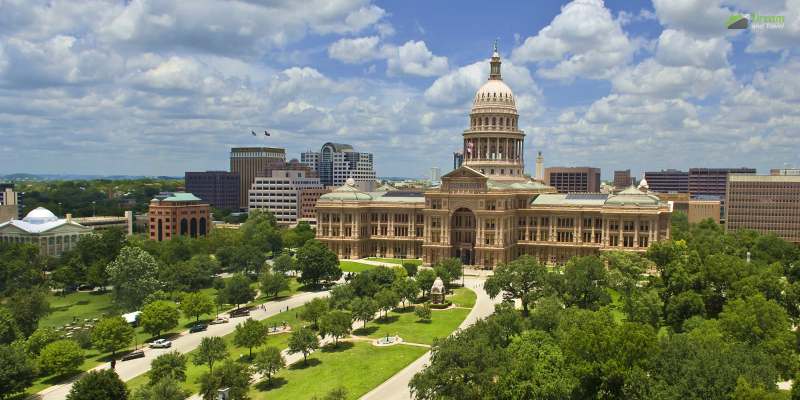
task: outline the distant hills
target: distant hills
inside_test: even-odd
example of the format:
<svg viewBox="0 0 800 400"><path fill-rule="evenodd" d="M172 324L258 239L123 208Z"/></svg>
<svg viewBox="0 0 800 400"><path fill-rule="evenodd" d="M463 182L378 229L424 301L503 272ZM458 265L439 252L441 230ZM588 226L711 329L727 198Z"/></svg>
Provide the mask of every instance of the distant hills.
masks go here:
<svg viewBox="0 0 800 400"><path fill-rule="evenodd" d="M70 174L41 174L15 173L14 174L0 175L0 181L37 181L60 180L96 180L100 179L117 180L152 179L183 179L183 176L178 177L170 176L146 176L138 175L134 176L130 175L92 175Z"/></svg>

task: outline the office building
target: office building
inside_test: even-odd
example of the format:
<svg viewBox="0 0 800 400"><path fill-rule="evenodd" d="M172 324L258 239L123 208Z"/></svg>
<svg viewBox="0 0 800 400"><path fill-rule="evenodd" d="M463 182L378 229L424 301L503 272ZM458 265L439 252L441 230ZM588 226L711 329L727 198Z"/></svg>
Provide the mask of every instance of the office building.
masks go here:
<svg viewBox="0 0 800 400"><path fill-rule="evenodd" d="M22 220L15 219L0 224L0 242L9 243L30 243L38 246L40 255L59 257L63 252L74 248L82 236L91 234L93 229L81 225L73 221L71 214L67 214L66 218L60 219L47 209L42 207L37 207L26 215Z"/></svg>
<svg viewBox="0 0 800 400"><path fill-rule="evenodd" d="M320 190L324 189L316 172L311 170L308 166L300 163L295 159L278 169L271 170L269 176L256 177L248 193L248 211L261 210L272 212L279 224L287 225L296 224L302 212L300 197L300 192L305 189L315 189Z"/></svg>
<svg viewBox="0 0 800 400"><path fill-rule="evenodd" d="M671 169L666 170L656 171L646 171L644 177L651 191L661 193L688 193L688 172Z"/></svg>
<svg viewBox="0 0 800 400"><path fill-rule="evenodd" d="M464 155L460 152L454 152L453 155L453 169L456 169L460 167L463 163L464 159Z"/></svg>
<svg viewBox="0 0 800 400"><path fill-rule="evenodd" d="M319 152L305 152L301 154L301 163L318 173L320 181L324 186L342 186L347 179L352 179L356 182L366 184L364 187L373 187L376 179L373 163L373 155L370 153L356 152L350 144L328 143L324 144Z"/></svg>
<svg viewBox="0 0 800 400"><path fill-rule="evenodd" d="M780 169L771 169L770 171L770 175L783 175L800 176L800 168L782 168Z"/></svg>
<svg viewBox="0 0 800 400"><path fill-rule="evenodd" d="M124 211L124 216L103 216L81 217L72 218L73 221L79 224L90 228L95 231L99 231L111 229L119 229L126 233L126 235L133 235L134 219L134 213L131 211Z"/></svg>
<svg viewBox="0 0 800 400"><path fill-rule="evenodd" d="M430 181L433 182L437 182L440 180L441 176L441 169L438 167L432 167L430 171Z"/></svg>
<svg viewBox="0 0 800 400"><path fill-rule="evenodd" d="M148 214L149 220L149 239L158 241L169 240L178 236L188 236L194 238L206 236L211 228L211 217L209 205L191 193L181 192L161 192L150 201Z"/></svg>
<svg viewBox="0 0 800 400"><path fill-rule="evenodd" d="M734 175L728 177L726 196L726 229L730 231L741 229L751 229L766 234L771 233L796 244L800 244L800 175Z"/></svg>
<svg viewBox="0 0 800 400"><path fill-rule="evenodd" d="M757 169L743 167L741 168L690 168L688 175L688 191L692 196L709 195L722 197L723 202L725 197L727 182L727 178L729 174L755 174Z"/></svg>
<svg viewBox="0 0 800 400"><path fill-rule="evenodd" d="M612 250L643 252L655 242L670 238L670 212L668 204L651 194L629 188L617 194L580 193L558 194L555 188L524 176L523 146L525 134L519 127L514 94L501 78L499 54L495 51L491 59L489 80L476 92L469 115L468 128L460 134L465 148L463 164L441 177L441 185L423 191L391 191L369 192L358 189L352 180L318 199L316 237L341 258L382 257L421 258L426 265L448 258L459 258L464 264L484 268L492 268L526 254L548 263L565 263L571 256L596 254ZM599 189L599 170L586 174L585 190Z"/></svg>
<svg viewBox="0 0 800 400"><path fill-rule="evenodd" d="M332 190L328 188L306 188L299 191L299 220L305 220L311 222L312 224L316 224L316 205L319 198Z"/></svg>
<svg viewBox="0 0 800 400"><path fill-rule="evenodd" d="M544 183L556 188L559 193L600 193L600 169L589 167L550 167L544 169Z"/></svg>
<svg viewBox="0 0 800 400"><path fill-rule="evenodd" d="M22 205L22 194L15 191L13 183L0 183L0 223L12 220L13 219L21 219Z"/></svg>
<svg viewBox="0 0 800 400"><path fill-rule="evenodd" d="M269 170L283 165L286 161L285 150L281 148L261 147L245 147L241 148L232 148L230 155L230 171L239 175L239 209L246 209L248 206L248 192L256 176L265 176L269 174Z"/></svg>
<svg viewBox="0 0 800 400"><path fill-rule="evenodd" d="M622 190L634 184L634 179L631 175L630 168L625 170L618 170L614 171L614 175L613 186L618 190Z"/></svg>
<svg viewBox="0 0 800 400"><path fill-rule="evenodd" d="M235 172L219 171L207 171L203 172L185 172L185 185L186 191L192 193L199 198L213 207L218 209L237 210L240 208L240 178L239 174Z"/></svg>

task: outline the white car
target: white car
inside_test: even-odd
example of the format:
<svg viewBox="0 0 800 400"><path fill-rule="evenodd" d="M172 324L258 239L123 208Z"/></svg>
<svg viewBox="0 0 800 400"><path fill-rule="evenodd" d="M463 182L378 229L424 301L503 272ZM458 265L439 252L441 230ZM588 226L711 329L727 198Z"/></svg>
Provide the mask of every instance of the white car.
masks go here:
<svg viewBox="0 0 800 400"><path fill-rule="evenodd" d="M224 316L220 316L210 322L209 324L218 324L227 323L229 322L229 318Z"/></svg>
<svg viewBox="0 0 800 400"><path fill-rule="evenodd" d="M158 339L148 344L152 348L169 348L171 347L171 343L169 340L165 339Z"/></svg>

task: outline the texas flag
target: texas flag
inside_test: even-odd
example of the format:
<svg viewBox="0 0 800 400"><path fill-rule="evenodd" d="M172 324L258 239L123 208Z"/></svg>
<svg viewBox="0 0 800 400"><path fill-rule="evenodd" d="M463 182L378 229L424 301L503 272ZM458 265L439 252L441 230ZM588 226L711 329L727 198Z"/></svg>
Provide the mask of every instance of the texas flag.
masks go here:
<svg viewBox="0 0 800 400"><path fill-rule="evenodd" d="M473 149L473 144L472 142L468 142L466 148L467 152L471 154Z"/></svg>

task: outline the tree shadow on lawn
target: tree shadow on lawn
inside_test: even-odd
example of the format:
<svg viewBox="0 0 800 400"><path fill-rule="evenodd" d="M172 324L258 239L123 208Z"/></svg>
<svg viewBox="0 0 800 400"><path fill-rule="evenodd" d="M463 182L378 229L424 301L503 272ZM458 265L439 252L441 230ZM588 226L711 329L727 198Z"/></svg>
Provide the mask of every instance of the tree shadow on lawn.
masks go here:
<svg viewBox="0 0 800 400"><path fill-rule="evenodd" d="M287 368L290 370L302 370L304 369L313 367L321 364L321 360L314 358L309 358L306 363L302 360L300 360L292 364Z"/></svg>
<svg viewBox="0 0 800 400"><path fill-rule="evenodd" d="M429 320L422 320L418 319L415 321L414 322L418 324L423 324L427 325L431 324L432 320L428 319Z"/></svg>
<svg viewBox="0 0 800 400"><path fill-rule="evenodd" d="M397 315L390 315L392 316L382 317L374 320L375 323L380 324L388 324L393 323L399 320L399 316Z"/></svg>
<svg viewBox="0 0 800 400"><path fill-rule="evenodd" d="M396 313L401 314L409 313L414 311L414 307L413 305L409 305L405 307L399 307L392 310L392 311Z"/></svg>
<svg viewBox="0 0 800 400"><path fill-rule="evenodd" d="M280 388L289 382L283 377L275 377L273 376L270 383L265 379L255 384L254 386L257 390L262 391L267 391Z"/></svg>
<svg viewBox="0 0 800 400"><path fill-rule="evenodd" d="M327 353L331 353L342 352L350 349L354 347L354 345L352 342L340 341L335 346L332 342L322 347L321 351Z"/></svg>
<svg viewBox="0 0 800 400"><path fill-rule="evenodd" d="M356 329L352 331L353 335L360 336L367 336L373 333L378 330L378 327L373 325L374 326L369 326Z"/></svg>

